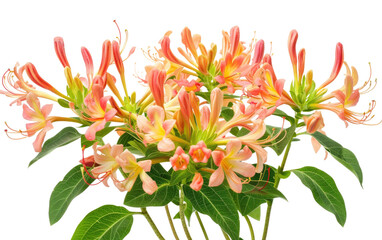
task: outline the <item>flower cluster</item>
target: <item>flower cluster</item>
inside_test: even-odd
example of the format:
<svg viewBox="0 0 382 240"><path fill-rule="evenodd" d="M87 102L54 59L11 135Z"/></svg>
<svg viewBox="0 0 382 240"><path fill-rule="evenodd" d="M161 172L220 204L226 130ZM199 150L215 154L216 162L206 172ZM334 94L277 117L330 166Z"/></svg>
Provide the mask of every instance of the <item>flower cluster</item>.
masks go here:
<svg viewBox="0 0 382 240"><path fill-rule="evenodd" d="M375 100L370 103L369 109L360 114L349 109L358 103L360 96L375 88L369 78L361 87L356 88L359 77L356 69L344 62L344 51L341 42L336 45L334 66L331 75L317 87L311 70L305 73L305 48L296 53L297 31L291 31L288 42L288 47L294 75L290 90L284 90L285 80L277 77L270 54L265 53L265 44L263 40L252 41L247 46L240 38L240 30L236 25L229 32L223 31L222 47L219 51L215 43L208 50L197 33L193 35L187 27L180 33L184 48L178 47L178 55L172 51L170 44L170 32L166 33L161 40L155 54L147 54L155 64L146 67L146 76L142 81L147 90L139 100L135 92L128 92L124 64L136 48L132 48L125 56L126 42L116 41L106 40L102 45L102 55L100 67L95 71L91 54L84 46L81 51L87 72L73 74L65 50L63 38L54 38L54 49L63 68L67 84L66 92L57 89L42 77L31 62L22 66L16 65L13 70L8 70L2 78L3 88L0 93L15 100L10 104L22 105L24 118L32 122L26 124L26 130L16 130L8 126L7 133L12 139L15 133L29 138L37 134L33 146L36 152L41 152L45 137L58 120L86 126L85 139L93 143L93 154L81 161L87 174L108 186L109 178L120 191L130 191L139 176L145 193L153 194L158 187L155 180L150 175L150 170L154 165L170 162L172 172L188 172L180 182L189 185L194 191L200 191L206 179L210 187L226 184L236 193L240 193L244 184L250 183L255 174L262 172L264 164L267 160L267 152L264 148L276 144L286 138L284 129L268 131L265 122L268 117L276 114L281 105L285 105L295 112L295 120L304 119L298 127L306 127L306 132L311 134L317 131L323 132L324 122L320 111L311 112L317 110L328 110L337 114L346 124L368 124L373 117L372 112L375 107ZM104 144L100 137L106 128L111 128L129 140L116 145ZM40 100L55 102L59 106L71 109L73 117L50 116L53 104L40 105ZM329 93L327 87L336 80L344 65L346 71L342 87ZM119 76L114 76L109 70L115 66ZM316 152L320 146L317 141L313 141Z"/></svg>

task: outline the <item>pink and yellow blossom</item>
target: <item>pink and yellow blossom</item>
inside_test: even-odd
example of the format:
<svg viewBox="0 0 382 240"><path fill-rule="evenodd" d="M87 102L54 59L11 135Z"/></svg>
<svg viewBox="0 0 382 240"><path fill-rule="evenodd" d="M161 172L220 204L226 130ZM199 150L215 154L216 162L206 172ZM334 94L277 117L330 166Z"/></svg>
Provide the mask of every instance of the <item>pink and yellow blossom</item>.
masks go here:
<svg viewBox="0 0 382 240"><path fill-rule="evenodd" d="M165 120L165 113L162 107L156 106L150 106L147 111L147 115L148 119L141 115L137 117L137 123L138 127L144 134L144 143L158 143L158 150L164 152L175 150L175 146L171 139L170 140L167 136L171 131L176 121L177 120L171 119Z"/></svg>
<svg viewBox="0 0 382 240"><path fill-rule="evenodd" d="M189 154L193 160L194 162L198 162L207 163L208 160L211 154L211 150L207 148L206 143L205 145L204 141L200 141L195 145L193 145L190 147Z"/></svg>
<svg viewBox="0 0 382 240"><path fill-rule="evenodd" d="M236 175L236 172L245 177L252 177L255 175L256 171L255 167L250 164L242 162L248 159L252 156L252 153L248 147L246 146L241 150L242 144L239 140L232 140L227 143L225 151L216 150L212 152L212 155L215 165L219 167L212 174L209 181L209 186L212 187L221 185L225 177L226 178L231 189L235 192L240 193L242 189L243 179Z"/></svg>
<svg viewBox="0 0 382 240"><path fill-rule="evenodd" d="M187 168L189 161L189 157L180 146L178 146L175 152L174 156L169 159L173 169L175 170L173 171L184 170Z"/></svg>

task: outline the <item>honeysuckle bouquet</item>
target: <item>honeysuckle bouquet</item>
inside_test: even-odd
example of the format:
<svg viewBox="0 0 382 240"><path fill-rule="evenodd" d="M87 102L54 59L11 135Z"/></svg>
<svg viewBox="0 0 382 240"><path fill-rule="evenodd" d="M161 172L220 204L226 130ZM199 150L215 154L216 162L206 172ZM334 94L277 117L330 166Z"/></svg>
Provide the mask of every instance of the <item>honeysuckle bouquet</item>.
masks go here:
<svg viewBox="0 0 382 240"><path fill-rule="evenodd" d="M63 38L54 38L54 49L63 68L67 84L66 89L58 89L41 77L33 63L18 64L3 75L1 95L16 99L10 103L22 107L22 116L27 121L25 131L7 123L6 134L12 139L35 137L33 148L38 153L29 166L56 149L76 141L83 154L79 163L55 187L50 197L49 218L52 225L59 221L72 201L89 187L101 183L107 187L111 186L127 193L120 206L108 205L102 206L86 215L75 230L72 239L124 239L130 232L135 215L143 215L159 239L165 239L149 215L147 208L164 206L174 238L179 239L178 232L183 230L187 239L192 239L189 222L191 215L195 214L206 240L210 237L198 213L207 215L222 229L222 235L214 239L255 239L251 218L259 220L261 206L267 207L262 239L266 239L272 205L275 198L287 198L277 189L280 181L294 174L310 189L316 202L334 215L340 225L345 225L346 213L344 201L333 179L326 172L310 166L285 171L285 164L294 141L310 140L316 153L322 145L324 151L353 173L362 185L362 171L354 154L327 136L323 129L324 121L320 110L334 112L346 124L379 124L371 121L376 101L371 101L368 108L360 113L351 110L359 101L361 94L368 93L376 86L370 78L359 86L357 70L345 63L342 43L336 44L334 66L328 79L314 79L312 70L305 72L305 49L296 52L297 31L291 30L288 41L288 49L293 70L289 90L284 80L276 75L277 67L273 66L271 54L265 53L264 40L252 40L248 45L241 41L239 29L236 25L229 32L223 31L221 50L214 43L208 48L202 43L200 35L194 34L186 27L181 33L182 45L175 54L170 44L170 31L165 34L154 49L143 52L152 63L145 67L146 76L127 77L124 66L135 48L126 53L127 33L124 42L120 31L116 41L103 41L100 67L95 70L92 57L87 48L81 47L86 72L75 73L66 56ZM280 167L271 166L275 159L267 159L267 151L273 151L283 159ZM69 125L53 136L49 136L56 122L65 122ZM139 81L145 93L141 97L128 84L133 81ZM240 236L240 222L244 218L248 224L250 236ZM64 116L51 116L53 106L66 109ZM344 82L340 89L329 88L333 81ZM173 219L180 219L183 229L175 229ZM115 142L106 142L102 139L109 134L115 137ZM178 209L177 215L170 215L169 204ZM279 126L266 125L271 117ZM118 74L112 75L113 68ZM342 68L344 75L339 75Z"/></svg>

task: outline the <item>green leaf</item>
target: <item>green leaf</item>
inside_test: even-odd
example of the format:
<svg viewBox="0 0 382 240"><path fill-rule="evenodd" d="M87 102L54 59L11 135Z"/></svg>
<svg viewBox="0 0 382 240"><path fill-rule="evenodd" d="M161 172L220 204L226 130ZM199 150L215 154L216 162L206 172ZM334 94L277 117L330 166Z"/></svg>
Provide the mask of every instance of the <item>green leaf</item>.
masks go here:
<svg viewBox="0 0 382 240"><path fill-rule="evenodd" d="M234 115L234 110L233 112L232 108L228 107L223 107L221 111L221 116L226 120L224 121L229 121Z"/></svg>
<svg viewBox="0 0 382 240"><path fill-rule="evenodd" d="M250 194L240 193L236 193L232 191L231 192L232 196L236 204L236 206L239 212L244 216L248 215L252 212L262 204L266 202L266 200L260 199L255 197Z"/></svg>
<svg viewBox="0 0 382 240"><path fill-rule="evenodd" d="M29 163L29 167L30 166L38 160L45 156L57 148L64 146L80 138L82 136L81 135L75 128L71 127L66 127L53 137L47 140L44 144L42 148L42 151Z"/></svg>
<svg viewBox="0 0 382 240"><path fill-rule="evenodd" d="M193 173L188 169L193 167L194 169L196 168L191 165L190 164L188 168L184 170L172 171L171 176L170 185L175 185L179 183L184 179L187 179L192 177L193 175Z"/></svg>
<svg viewBox="0 0 382 240"><path fill-rule="evenodd" d="M260 221L261 217L261 206L258 206L258 207L253 210L253 211L248 214L248 216L249 216L256 220Z"/></svg>
<svg viewBox="0 0 382 240"><path fill-rule="evenodd" d="M133 133L128 131L123 134L122 134L118 140L117 144L122 144L126 147L130 146L129 142L132 141L136 140L140 141L138 137Z"/></svg>
<svg viewBox="0 0 382 240"><path fill-rule="evenodd" d="M257 181L251 181L250 184L243 185L242 193L257 199L268 200L270 200L276 198L282 198L286 200L287 200L285 196L277 189L275 188L271 182Z"/></svg>
<svg viewBox="0 0 382 240"><path fill-rule="evenodd" d="M361 169L358 161L355 155L349 150L345 148L341 145L320 132L316 131L315 133L311 134L335 159L351 171L358 179L362 187L363 177L362 171Z"/></svg>
<svg viewBox="0 0 382 240"><path fill-rule="evenodd" d="M63 107L65 108L69 108L69 102L66 100L62 99L58 99L58 104Z"/></svg>
<svg viewBox="0 0 382 240"><path fill-rule="evenodd" d="M185 196L189 199L193 206L198 212L208 215L215 222L230 236L232 240L238 240L240 227L239 222L239 217L235 207L235 204L231 196L229 191L225 187L221 185L216 187L209 187L206 183L199 191L195 191L188 186L184 184L184 192Z"/></svg>
<svg viewBox="0 0 382 240"><path fill-rule="evenodd" d="M52 225L59 221L64 214L72 200L79 195L85 190L86 190L89 185L87 185L91 183L95 180L89 176L85 172L84 177L86 181L84 181L83 176L81 170L82 165L78 165L70 170L66 175L63 180L58 183L51 194L49 206L49 216L50 224Z"/></svg>
<svg viewBox="0 0 382 240"><path fill-rule="evenodd" d="M334 214L338 222L342 226L344 226L346 219L346 211L345 204L343 198L336 185L333 179L326 173L316 168L312 167L306 167L298 169L293 170L291 171L298 177L299 177L302 183L311 190L314 198L318 204L328 211Z"/></svg>
<svg viewBox="0 0 382 240"><path fill-rule="evenodd" d="M277 155L281 155L288 144L295 134L295 130L296 128L294 124L290 127L286 129L282 129L278 127L275 127L267 125L266 128L266 132L262 138L260 139L263 139L276 134L282 131L278 137L270 143L270 148L271 148L275 151Z"/></svg>
<svg viewBox="0 0 382 240"><path fill-rule="evenodd" d="M133 223L132 213L123 207L116 206L112 205L106 205L94 210L88 214L84 218L77 227L72 237L72 240L86 240L90 239L105 240L123 240L130 231Z"/></svg>
<svg viewBox="0 0 382 240"><path fill-rule="evenodd" d="M124 204L131 207L139 207L160 206L164 206L171 202L178 193L178 188L175 186L170 186L170 182L161 180L161 178L155 178L151 175L158 185L158 189L151 195L147 194L143 189L141 180L137 179L131 191L127 193L124 200Z"/></svg>

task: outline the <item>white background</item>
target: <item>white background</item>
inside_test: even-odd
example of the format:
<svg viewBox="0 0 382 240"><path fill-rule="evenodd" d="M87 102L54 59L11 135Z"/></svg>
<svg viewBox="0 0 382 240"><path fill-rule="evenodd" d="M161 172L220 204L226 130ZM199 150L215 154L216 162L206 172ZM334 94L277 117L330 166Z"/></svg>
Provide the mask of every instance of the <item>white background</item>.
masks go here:
<svg viewBox="0 0 382 240"><path fill-rule="evenodd" d="M128 48L136 45L137 51L127 63L129 88L142 92L142 87L133 83L138 80L132 76L136 73L143 77L143 67L150 62L143 58L140 49L155 46L167 30L173 30L171 38L174 51L179 44L181 30L187 25L193 33L202 34L202 42L207 46L212 42L221 44L221 30L228 30L235 25L240 26L242 41L249 42L256 30L256 39L263 38L266 44L266 52L270 52L270 41L272 45L273 60L277 76L287 80L286 89L289 89L292 71L287 48L287 40L290 29L297 29L299 33L297 48L306 47L306 69L314 69L314 79L318 84L326 80L330 73L334 59L334 49L338 40L344 44L345 60L359 69L360 83L369 77L368 61L373 65L373 78L382 78L382 44L380 9L375 1L363 1L361 5L352 1L332 2L316 1L312 4L305 1L235 1L140 1L134 4L129 1L68 1L49 1L1 1L0 6L0 71L4 72L18 61L22 64L32 61L43 77L63 92L65 84L63 70L54 52L53 38L60 35L64 38L68 58L74 72L86 73L80 52L80 46L86 46L92 54L96 69L99 64L103 40L116 38L117 33L113 20L117 20L121 28L129 30ZM381 150L381 126L345 126L333 113L325 112L325 130L329 136L354 152L358 158L364 174L364 188L362 189L354 175L330 157L326 160L322 151L315 155L310 145L310 139L305 136L293 148L285 169L299 168L307 165L319 167L331 175L335 180L345 200L348 215L345 227L339 225L332 214L324 210L314 201L310 191L294 176L281 182L280 189L290 201L275 200L270 225L268 239L366 239L379 239L382 213L380 176L382 167ZM70 239L77 225L87 213L104 204L122 205L124 194L113 187L107 188L101 185L91 187L83 194L74 200L61 220L53 226L49 225L48 208L50 194L54 187L81 158L81 150L78 142L57 150L27 169L28 162L35 156L31 143L33 139L13 141L0 133L0 190L0 239ZM21 108L16 106L8 107L10 99L0 96L0 127L5 129L4 120L15 128L25 128ZM134 218L133 229L126 239L156 239L152 231L141 215ZM381 98L382 86L378 85L374 91L362 97L356 109L361 112L367 108L369 99L378 100L375 121L382 119ZM148 208L166 239L173 239L163 208ZM222 239L221 231L206 216L202 216L211 239ZM204 239L194 215L191 220L191 232L195 239ZM261 223L253 220L256 237L260 240L265 212L263 207ZM240 236L249 240L249 231L243 218ZM281 160L270 151L268 164L278 166ZM343 70L335 83L331 90L342 86ZM65 126L55 123L55 130L48 133L48 138ZM179 220L177 220L178 235L184 239ZM116 142L116 136L111 136L110 143ZM63 114L55 107L53 114ZM171 207L172 214L176 213L175 205Z"/></svg>

